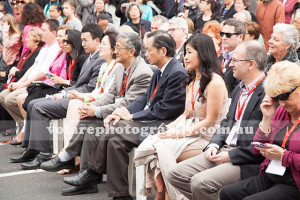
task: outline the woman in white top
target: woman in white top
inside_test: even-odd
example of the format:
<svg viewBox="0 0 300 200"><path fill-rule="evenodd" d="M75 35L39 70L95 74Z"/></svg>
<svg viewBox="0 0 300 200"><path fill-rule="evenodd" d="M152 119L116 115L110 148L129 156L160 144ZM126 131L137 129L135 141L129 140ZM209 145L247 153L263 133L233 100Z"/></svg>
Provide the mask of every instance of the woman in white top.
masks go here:
<svg viewBox="0 0 300 200"><path fill-rule="evenodd" d="M67 122L68 132L64 134L68 135L68 138L71 139L72 135L80 120L79 108L86 103L89 103L101 98L102 94L108 92L109 88L112 83L114 76L115 71L123 67L123 66L115 61L115 56L114 51L116 42L117 32L107 32L101 42L100 47L99 56L104 58L107 61L101 66L98 78L95 89L90 93L80 93L73 90L68 93L68 98L73 98L69 103L67 114L66 119L67 117Z"/></svg>

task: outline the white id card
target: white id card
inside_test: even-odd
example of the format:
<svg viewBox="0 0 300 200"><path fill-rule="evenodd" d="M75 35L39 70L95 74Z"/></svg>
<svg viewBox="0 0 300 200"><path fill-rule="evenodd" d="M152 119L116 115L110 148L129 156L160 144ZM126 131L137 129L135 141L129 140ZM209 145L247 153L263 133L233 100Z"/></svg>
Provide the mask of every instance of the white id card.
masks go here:
<svg viewBox="0 0 300 200"><path fill-rule="evenodd" d="M144 108L144 110L147 110L150 106L150 102L148 102Z"/></svg>
<svg viewBox="0 0 300 200"><path fill-rule="evenodd" d="M271 160L266 170L266 173L274 174L276 175L283 176L286 170L286 167L282 166L281 161L279 160Z"/></svg>

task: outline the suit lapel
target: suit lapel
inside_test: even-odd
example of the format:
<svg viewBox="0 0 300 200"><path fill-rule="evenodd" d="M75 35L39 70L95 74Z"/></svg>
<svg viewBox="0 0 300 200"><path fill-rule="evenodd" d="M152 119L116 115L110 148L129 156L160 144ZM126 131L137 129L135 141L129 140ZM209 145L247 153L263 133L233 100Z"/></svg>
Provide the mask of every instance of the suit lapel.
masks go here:
<svg viewBox="0 0 300 200"><path fill-rule="evenodd" d="M86 70L89 66L93 66L93 63L96 58L98 58L99 52L98 50L91 59L89 63L88 64L89 56L84 63L84 64L80 72L78 79L79 81L80 77L88 70Z"/></svg>

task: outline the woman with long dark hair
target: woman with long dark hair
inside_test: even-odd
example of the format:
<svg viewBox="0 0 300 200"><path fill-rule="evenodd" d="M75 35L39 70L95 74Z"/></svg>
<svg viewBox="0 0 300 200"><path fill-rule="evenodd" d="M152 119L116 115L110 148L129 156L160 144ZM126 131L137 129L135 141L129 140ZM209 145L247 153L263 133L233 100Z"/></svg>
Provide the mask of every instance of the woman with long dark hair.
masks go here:
<svg viewBox="0 0 300 200"><path fill-rule="evenodd" d="M218 5L214 0L201 0L200 3L199 9L204 13L200 15L196 18L195 23L195 30L199 30L201 32L203 27L205 23L212 20L217 20L217 22L220 18L219 6Z"/></svg>
<svg viewBox="0 0 300 200"><path fill-rule="evenodd" d="M24 6L22 14L20 18L20 24L24 26L23 35L23 49L21 55L22 56L29 50L25 39L30 28L35 27L41 28L42 23L43 23L46 18L42 9L38 4L34 3L28 3Z"/></svg>
<svg viewBox="0 0 300 200"><path fill-rule="evenodd" d="M165 178L167 170L175 164L182 161L200 154L209 141L216 129L220 126L220 122L225 116L227 112L227 91L225 83L222 77L222 73L219 64L217 60L217 56L213 41L208 35L199 33L192 36L184 43L185 52L185 66L188 71L188 81L185 83L187 88L185 109L184 113L171 123L167 125L163 125L167 131L161 131L156 135L149 135L138 148L137 155L142 155L144 151L150 148L161 146L165 148L156 148L154 154L151 154L158 163L155 170L155 177L150 173L146 173L147 180L156 183L157 191L157 199L165 199L167 194L161 192L166 189L171 199L179 199L180 194L167 182ZM135 160L137 165L146 164L141 162L143 162L144 156L139 159L136 155ZM147 190L150 187L144 184L144 186Z"/></svg>
<svg viewBox="0 0 300 200"><path fill-rule="evenodd" d="M80 71L82 67L85 60L87 59L88 55L85 54L83 48L81 44L81 33L76 30L72 30L68 29L70 30L65 30L65 34L61 40L62 46L64 52L62 55L58 55L58 57L51 65L56 62L61 62L59 58L61 57L66 60L67 63L65 63L63 68L58 72L58 70L50 70L48 74L51 76L50 80L45 80L44 83L46 84L35 85L27 88L28 96L18 96L17 101L19 107L25 120L26 117L26 112L27 106L31 100L43 97L47 95L51 95L59 92L62 88L70 86L76 83ZM22 143L25 128L23 127L22 131L18 135L10 144L16 145ZM59 66L62 64L55 64Z"/></svg>

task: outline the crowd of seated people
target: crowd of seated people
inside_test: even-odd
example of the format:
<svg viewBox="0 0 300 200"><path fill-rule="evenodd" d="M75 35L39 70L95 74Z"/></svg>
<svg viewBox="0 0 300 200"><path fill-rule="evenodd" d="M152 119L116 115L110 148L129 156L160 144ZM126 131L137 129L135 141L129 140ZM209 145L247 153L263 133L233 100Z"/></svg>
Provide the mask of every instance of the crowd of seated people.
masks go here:
<svg viewBox="0 0 300 200"><path fill-rule="evenodd" d="M165 9L158 1L144 0L96 0L92 1L68 0L43 2L35 0L6 0L0 7L1 32L0 37L0 130L2 135L11 135L11 139L5 143L24 149L21 155L10 157L10 163L20 163L23 170L40 169L61 174L68 174L79 168L79 174L64 177L63 181L72 187L62 188L62 194L66 196L99 192L97 184L102 183L103 175L107 173L107 196L115 200L133 200L129 190L128 167L131 162L144 169L139 193L145 196L155 193L155 200L182 199L204 200L277 199L300 199L298 130L300 119L299 95L300 91L299 4L294 1L263 0L259 2L244 0L165 0ZM65 145L57 155L53 155L51 120L67 118L64 129ZM135 148L134 160L130 160L128 154ZM16 124L22 128L16 134Z"/></svg>

